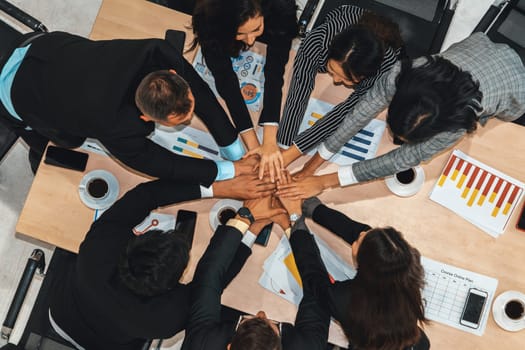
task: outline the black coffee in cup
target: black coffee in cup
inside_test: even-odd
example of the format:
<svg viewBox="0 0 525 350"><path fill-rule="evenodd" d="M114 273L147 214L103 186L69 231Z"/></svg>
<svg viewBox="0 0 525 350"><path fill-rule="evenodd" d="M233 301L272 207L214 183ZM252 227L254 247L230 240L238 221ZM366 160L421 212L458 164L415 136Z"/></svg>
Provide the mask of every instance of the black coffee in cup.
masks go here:
<svg viewBox="0 0 525 350"><path fill-rule="evenodd" d="M92 180L87 184L87 193L94 198L98 198L96 199L103 198L107 193L109 188L107 183L104 179L98 178L96 178Z"/></svg>
<svg viewBox="0 0 525 350"><path fill-rule="evenodd" d="M505 306L504 310L506 315L511 319L516 320L518 320L522 318L525 312L525 307L523 303L517 300L510 300Z"/></svg>
<svg viewBox="0 0 525 350"><path fill-rule="evenodd" d="M220 224L225 225L229 219L233 218L236 216L236 212L234 209L230 208L224 208L218 213L218 217Z"/></svg>
<svg viewBox="0 0 525 350"><path fill-rule="evenodd" d="M395 174L396 179L401 183L404 184L410 184L415 178L415 173L414 169L411 168L404 171Z"/></svg>

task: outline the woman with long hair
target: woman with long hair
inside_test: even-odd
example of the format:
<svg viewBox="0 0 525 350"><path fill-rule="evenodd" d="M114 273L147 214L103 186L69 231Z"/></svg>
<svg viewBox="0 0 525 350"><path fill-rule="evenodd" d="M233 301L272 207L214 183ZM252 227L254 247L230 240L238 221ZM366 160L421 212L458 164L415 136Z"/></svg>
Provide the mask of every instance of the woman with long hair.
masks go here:
<svg viewBox="0 0 525 350"><path fill-rule="evenodd" d="M335 234L351 245L353 263L357 271L353 279L329 285L326 293L319 291L328 299L330 313L341 325L350 342L350 349L375 350L426 350L430 348L429 340L420 327L429 322L424 316L424 302L422 298L422 292L424 285L424 271L420 261L420 253L405 240L400 232L391 227L375 228L353 220L342 213L326 206L315 196L304 201L301 206L300 200L292 200L280 197L281 202L295 220L294 227L304 224L305 217L309 217Z"/></svg>
<svg viewBox="0 0 525 350"><path fill-rule="evenodd" d="M400 147L380 156L341 167L334 173L318 176L307 176L296 182L282 186L277 193L281 196L308 198L314 196L328 188L350 185L388 176L415 166L450 148L464 136L475 131L478 125L484 126L492 117L506 122L516 120L525 113L525 68L518 54L507 45L493 43L484 33L477 33L453 45L445 51L431 57L423 57L403 63L399 62L370 89L332 135L321 144L317 153L304 165L307 173L312 174L324 161L329 159L354 135L372 119L388 107L387 123L394 137L404 143Z"/></svg>
<svg viewBox="0 0 525 350"><path fill-rule="evenodd" d="M307 151L326 139L336 130L360 99L375 83L378 79L389 71L403 54L403 45L398 26L387 18L355 6L343 5L328 13L323 23L311 31L302 42L295 58L293 74L277 136L279 143L283 146L290 146L283 154L284 164L287 165ZM307 108L308 102L315 85L315 78L318 73L328 73L332 78L335 85L343 85L352 90L347 98L336 106L309 128L299 133L299 128Z"/></svg>
<svg viewBox="0 0 525 350"><path fill-rule="evenodd" d="M191 47L193 49L200 45L207 66L213 75L218 93L223 97L233 120L248 150L256 149L262 157L263 167L269 156L278 151L275 137L280 116L284 68L288 60L292 40L297 34L296 5L294 0L198 0L195 5L192 18L192 26L195 37ZM258 123L264 126L263 144L260 148L250 115L240 90L238 77L233 70L231 58L235 58L254 44L256 40L265 43L267 47L264 74L265 79L264 88L263 108ZM239 142L238 149L231 151L245 153Z"/></svg>

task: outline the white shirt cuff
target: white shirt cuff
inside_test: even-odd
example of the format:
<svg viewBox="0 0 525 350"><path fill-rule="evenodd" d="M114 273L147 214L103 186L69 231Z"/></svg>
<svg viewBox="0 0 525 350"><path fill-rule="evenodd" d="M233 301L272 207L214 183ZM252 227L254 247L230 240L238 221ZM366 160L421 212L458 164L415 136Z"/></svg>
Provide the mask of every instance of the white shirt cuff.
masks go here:
<svg viewBox="0 0 525 350"><path fill-rule="evenodd" d="M339 167L338 172L338 179L341 186L346 186L358 183L357 179L356 179L352 169L352 168L351 164L350 166L345 166Z"/></svg>
<svg viewBox="0 0 525 350"><path fill-rule="evenodd" d="M261 123L258 125L267 126L265 125L272 126L277 126L280 124L277 122L263 122L265 123Z"/></svg>
<svg viewBox="0 0 525 350"><path fill-rule="evenodd" d="M321 143L317 151L322 159L327 160L329 160L335 153L332 152L328 150L324 144L325 143Z"/></svg>
<svg viewBox="0 0 525 350"><path fill-rule="evenodd" d="M255 234L248 230L249 231L246 231L241 241L243 244L250 248L252 248L257 237Z"/></svg>
<svg viewBox="0 0 525 350"><path fill-rule="evenodd" d="M200 186L201 198L211 198L214 196L213 189L213 185L209 185L211 186L209 187Z"/></svg>

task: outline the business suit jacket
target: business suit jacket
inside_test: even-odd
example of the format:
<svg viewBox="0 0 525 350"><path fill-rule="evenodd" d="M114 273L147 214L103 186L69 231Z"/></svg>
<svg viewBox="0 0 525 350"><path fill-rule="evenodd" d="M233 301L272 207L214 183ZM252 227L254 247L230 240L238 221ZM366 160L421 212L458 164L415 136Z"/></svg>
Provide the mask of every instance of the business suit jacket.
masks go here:
<svg viewBox="0 0 525 350"><path fill-rule="evenodd" d="M127 165L151 176L181 180L208 186L215 180L217 169L215 162L176 155L146 138L154 129L154 122L145 122L138 118L141 114L134 102L135 90L142 79L150 72L165 69L175 69L189 84L195 97L195 113L200 116L220 146L232 144L238 135L228 117L207 85L182 56L181 50L160 39L94 41L64 32L55 32L34 39L15 77L12 88L12 99L14 107L25 123L41 134L60 144L65 140L68 146L79 145L87 136L100 140L110 153Z"/></svg>
<svg viewBox="0 0 525 350"><path fill-rule="evenodd" d="M225 225L219 225L204 254L201 258L197 266L192 283L190 316L182 349L187 350L202 350L225 349L235 331L235 323L232 319L224 323L221 317L221 295L228 282L229 277L234 278L227 273L240 247L246 252L247 247L241 244L242 235L240 231L235 228ZM242 266L238 265L238 272Z"/></svg>
<svg viewBox="0 0 525 350"><path fill-rule="evenodd" d="M480 122L483 126L489 118L494 117L504 121L511 121L517 119L525 113L525 69L518 54L507 45L493 43L484 33L475 33L464 40L453 45L445 51L437 55L447 59L461 69L470 73L475 81L479 82L479 89L483 95L481 103L482 111L480 115ZM428 140L417 144L406 144L379 157L355 163L351 167L355 178L360 182L391 175L401 170L405 170L433 157L440 152L450 147L465 135L466 131L462 129L452 132L442 132ZM338 129L321 145L321 149L331 154L337 152L340 147L388 106L394 95L396 88L395 81L401 69L401 63L397 63L386 75L382 76L364 96L342 123ZM420 58L415 61L416 65L425 63L425 58Z"/></svg>
<svg viewBox="0 0 525 350"><path fill-rule="evenodd" d="M229 278L234 273L228 273L232 260L243 261L234 257L239 254L239 247L246 250L240 242L243 235L235 228L223 225L218 227L197 267L192 284L192 302L189 321L182 350L225 350L235 332L235 320L222 321L220 300L222 292ZM288 350L324 350L327 342L330 317L328 310L326 292L329 284L328 275L324 266L321 261L318 249L312 235L308 232L298 230L292 234L290 242L303 283L304 296L299 307L294 326L287 324L283 325L282 342L284 349Z"/></svg>
<svg viewBox="0 0 525 350"><path fill-rule="evenodd" d="M157 180L152 182L142 183L127 193L94 222L81 245L76 261L69 266L64 278L56 282L50 297L50 311L54 320L70 337L86 349L139 349L146 339L168 338L185 328L189 312L190 288L186 285L181 284L164 294L152 297L139 296L130 291L117 276L118 261L129 240L134 236L132 229L141 222L153 209L175 203L201 198L199 185L178 184L169 180Z"/></svg>
<svg viewBox="0 0 525 350"><path fill-rule="evenodd" d="M291 233L290 242L296 263L300 274L303 286L303 297L300 303L293 327L283 327L282 344L284 350L325 350L327 345L330 319L328 292L329 284L328 273L321 259L318 247L312 234L305 230L297 230Z"/></svg>

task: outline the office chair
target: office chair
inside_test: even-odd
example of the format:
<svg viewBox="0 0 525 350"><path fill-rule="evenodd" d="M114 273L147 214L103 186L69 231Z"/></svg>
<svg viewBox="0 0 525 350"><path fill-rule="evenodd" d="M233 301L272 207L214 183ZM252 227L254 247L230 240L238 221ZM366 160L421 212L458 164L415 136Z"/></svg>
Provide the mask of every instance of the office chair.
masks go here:
<svg viewBox="0 0 525 350"><path fill-rule="evenodd" d="M0 346L0 350L75 350L75 348L55 332L50 323L48 313L50 303L50 299L57 282L63 279L68 270L68 266L76 263L76 254L64 250L56 247L50 262L38 294L18 345L9 343L9 339L25 297L35 273L37 273L42 276L45 268L45 257L43 252L39 249L35 249L28 260L24 271L1 329ZM140 350L149 350L154 341L149 340L144 343ZM157 340L156 349L160 348L161 342Z"/></svg>
<svg viewBox="0 0 525 350"><path fill-rule="evenodd" d="M507 0L494 3L487 11L473 31L473 32L484 32L494 42L507 44L517 52L525 65L525 38L522 33L525 33L525 0ZM525 114L518 119L512 122L525 126Z"/></svg>
<svg viewBox="0 0 525 350"><path fill-rule="evenodd" d="M15 6L4 0L0 0L0 10L26 27L35 32L47 32L47 28L39 21L25 12ZM16 43L20 42L23 34L8 24L1 20L0 21L0 62L4 62L5 57ZM4 124L0 122L0 162L6 154L17 140L18 136Z"/></svg>
<svg viewBox="0 0 525 350"><path fill-rule="evenodd" d="M314 27L322 23L327 13L333 9L342 5L354 5L372 11L389 18L394 22L398 24L405 44L405 49L408 56L413 58L425 55L439 53L454 13L457 0L346 0L330 0L325 1L315 23Z"/></svg>

